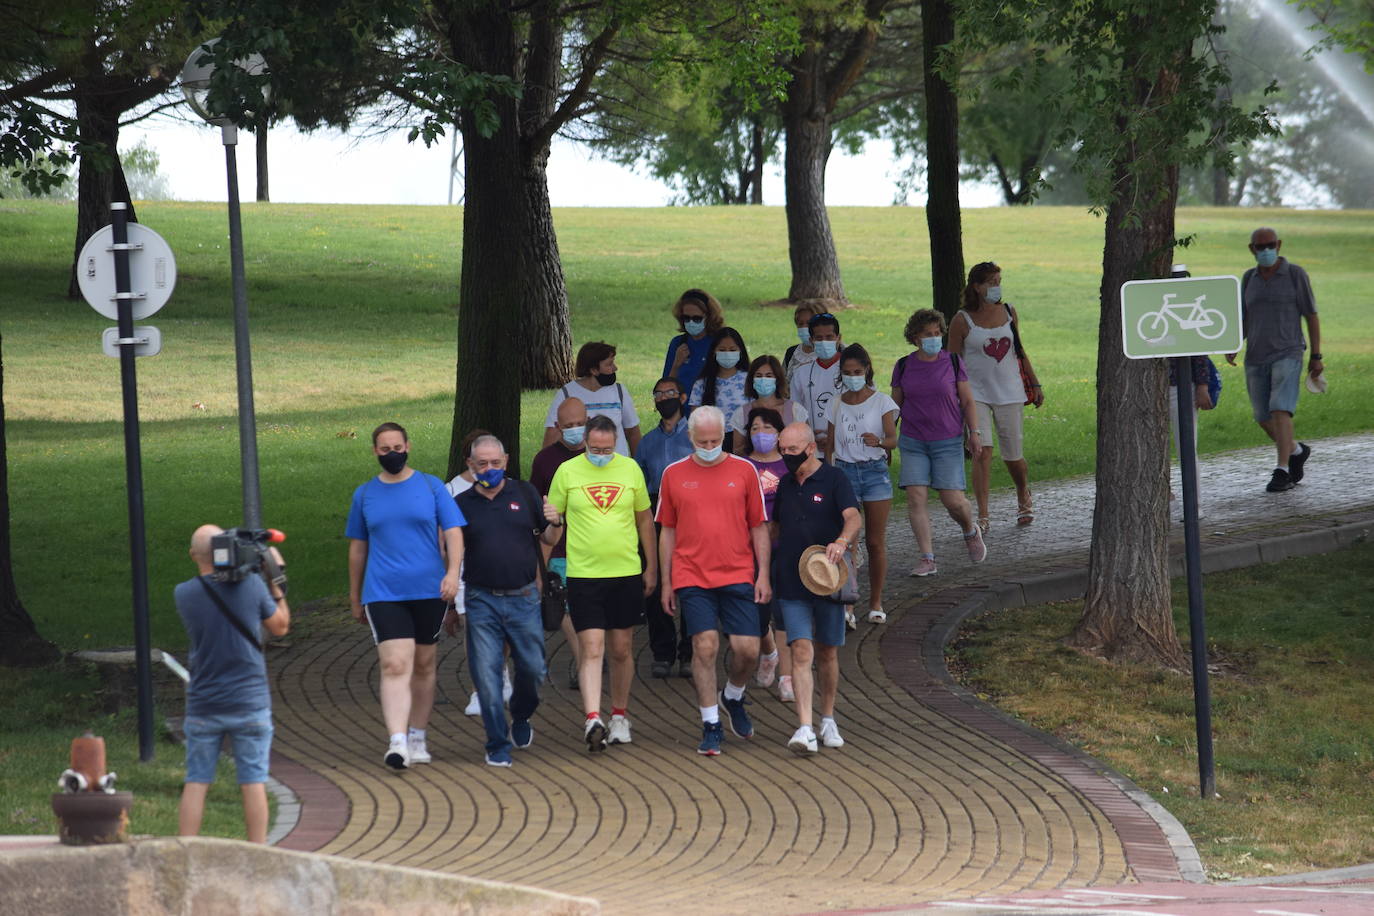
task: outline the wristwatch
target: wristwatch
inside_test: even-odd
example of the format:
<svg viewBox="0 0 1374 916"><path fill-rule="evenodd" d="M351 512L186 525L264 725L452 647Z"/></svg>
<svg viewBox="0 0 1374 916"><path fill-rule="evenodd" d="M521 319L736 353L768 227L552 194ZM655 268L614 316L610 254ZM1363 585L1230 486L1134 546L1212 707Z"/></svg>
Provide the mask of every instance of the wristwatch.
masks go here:
<svg viewBox="0 0 1374 916"><path fill-rule="evenodd" d="M1310 354L1309 359L1311 361L1322 361L1322 355L1316 352Z"/></svg>

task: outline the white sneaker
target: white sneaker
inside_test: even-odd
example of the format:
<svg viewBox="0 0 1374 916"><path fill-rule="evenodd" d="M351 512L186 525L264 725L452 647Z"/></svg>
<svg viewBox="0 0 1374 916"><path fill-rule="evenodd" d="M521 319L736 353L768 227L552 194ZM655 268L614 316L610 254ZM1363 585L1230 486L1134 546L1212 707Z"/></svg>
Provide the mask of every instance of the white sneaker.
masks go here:
<svg viewBox="0 0 1374 916"><path fill-rule="evenodd" d="M847 629L852 631L857 629L857 619L855 614L850 610L845 610L845 624Z"/></svg>
<svg viewBox="0 0 1374 916"><path fill-rule="evenodd" d="M608 744L628 744L632 742L630 724L628 718L622 715L613 715L610 720L608 734L606 739Z"/></svg>
<svg viewBox="0 0 1374 916"><path fill-rule="evenodd" d="M839 732L837 725L833 719L823 719L820 731L820 739L824 746L828 748L838 748L843 747L845 743Z"/></svg>
<svg viewBox="0 0 1374 916"><path fill-rule="evenodd" d="M788 743L788 748L798 755L816 754L818 750L817 736L811 726L804 725L798 728Z"/></svg>
<svg viewBox="0 0 1374 916"><path fill-rule="evenodd" d="M779 662L779 654L775 651L770 655L760 655L755 677L756 683L761 687L770 687L774 681Z"/></svg>
<svg viewBox="0 0 1374 916"><path fill-rule="evenodd" d="M464 710L464 714L468 716L481 716L481 707L478 694L475 690L471 695L468 703Z"/></svg>
<svg viewBox="0 0 1374 916"><path fill-rule="evenodd" d="M780 699L784 702L795 702L795 694L791 676L779 676L779 693Z"/></svg>
<svg viewBox="0 0 1374 916"><path fill-rule="evenodd" d="M427 740L423 737L416 738L411 736L408 740L408 746L409 762L412 764L428 764L432 762L432 758L427 748Z"/></svg>
<svg viewBox="0 0 1374 916"><path fill-rule="evenodd" d="M389 748L384 757L384 764L398 770L405 769L410 765L410 755L408 745L405 737L390 743Z"/></svg>

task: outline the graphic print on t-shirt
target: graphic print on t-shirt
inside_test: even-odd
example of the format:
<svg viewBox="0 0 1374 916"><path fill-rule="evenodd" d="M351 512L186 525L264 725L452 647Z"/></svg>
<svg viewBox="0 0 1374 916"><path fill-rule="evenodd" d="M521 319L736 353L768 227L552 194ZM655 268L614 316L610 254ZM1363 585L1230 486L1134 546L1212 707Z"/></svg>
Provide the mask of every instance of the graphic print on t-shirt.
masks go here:
<svg viewBox="0 0 1374 916"><path fill-rule="evenodd" d="M1000 363L1010 350L1012 343L1011 338L998 338L994 339L990 338L984 344L983 349L986 354Z"/></svg>
<svg viewBox="0 0 1374 916"><path fill-rule="evenodd" d="M608 513L618 500L625 489L622 485L610 483L602 483L588 486L582 488L591 503L603 514Z"/></svg>

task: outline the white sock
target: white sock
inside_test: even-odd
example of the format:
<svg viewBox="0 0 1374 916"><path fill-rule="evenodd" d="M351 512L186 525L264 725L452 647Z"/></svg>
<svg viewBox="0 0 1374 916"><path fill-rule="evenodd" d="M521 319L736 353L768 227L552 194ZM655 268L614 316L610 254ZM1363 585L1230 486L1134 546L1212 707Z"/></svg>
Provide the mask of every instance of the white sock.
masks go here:
<svg viewBox="0 0 1374 916"><path fill-rule="evenodd" d="M776 649L772 652L762 656L762 658L771 661L777 660L779 657L779 653Z"/></svg>
<svg viewBox="0 0 1374 916"><path fill-rule="evenodd" d="M405 733L395 733L390 736L390 743L393 745L405 745L407 742L407 738Z"/></svg>
<svg viewBox="0 0 1374 916"><path fill-rule="evenodd" d="M745 687L739 685L738 687L727 681L723 692L726 700L739 700L743 698L745 693Z"/></svg>
<svg viewBox="0 0 1374 916"><path fill-rule="evenodd" d="M718 705L713 705L708 707L700 707L701 718L704 724L715 724L719 723Z"/></svg>
<svg viewBox="0 0 1374 916"><path fill-rule="evenodd" d="M964 533L964 537L967 539L972 539L978 532L978 528L975 526L974 528Z"/></svg>
<svg viewBox="0 0 1374 916"><path fill-rule="evenodd" d="M814 729L811 723L802 723L799 727L807 732L807 733L814 734Z"/></svg>
<svg viewBox="0 0 1374 916"><path fill-rule="evenodd" d="M1289 468L1287 464L1284 465L1276 466L1276 469L1287 473L1289 472Z"/></svg>
<svg viewBox="0 0 1374 916"><path fill-rule="evenodd" d="M833 716L823 716L821 720L823 728L828 722L832 726L836 724Z"/></svg>
<svg viewBox="0 0 1374 916"><path fill-rule="evenodd" d="M411 727L408 731L408 739L412 741L422 741L426 739L426 729Z"/></svg>

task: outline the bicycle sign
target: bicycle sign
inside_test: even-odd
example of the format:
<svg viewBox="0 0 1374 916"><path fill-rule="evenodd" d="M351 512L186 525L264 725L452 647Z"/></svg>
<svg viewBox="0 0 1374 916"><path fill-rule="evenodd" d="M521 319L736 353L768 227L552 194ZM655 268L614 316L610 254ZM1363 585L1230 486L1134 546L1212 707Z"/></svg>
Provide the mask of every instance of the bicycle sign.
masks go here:
<svg viewBox="0 0 1374 916"><path fill-rule="evenodd" d="M1135 359L1232 353L1241 348L1240 283L1235 276L1129 281L1121 287L1123 348L1126 356Z"/></svg>

